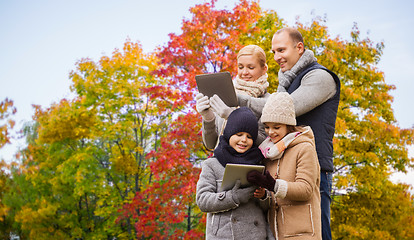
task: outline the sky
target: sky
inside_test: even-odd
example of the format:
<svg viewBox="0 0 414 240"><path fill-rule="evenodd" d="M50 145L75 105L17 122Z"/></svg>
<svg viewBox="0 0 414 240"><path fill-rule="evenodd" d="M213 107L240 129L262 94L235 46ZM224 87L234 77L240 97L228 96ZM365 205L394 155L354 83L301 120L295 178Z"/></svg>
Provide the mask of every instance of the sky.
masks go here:
<svg viewBox="0 0 414 240"><path fill-rule="evenodd" d="M140 42L145 52L152 52L159 46L165 46L169 40L168 33L181 34L182 19L191 19L189 8L205 0L134 0L73 0L69 1L43 0L0 0L0 102L7 98L13 100L18 112L15 117L17 121L16 129L20 129L25 121L30 121L34 111L32 103L46 108L62 99L71 97L69 73L75 69L77 61L83 58L89 58L97 62L102 56L109 56L116 48L121 49L127 39ZM375 43L383 41L385 46L378 68L385 73L385 82L397 88L389 93L395 98L392 105L397 123L402 128L414 127L414 112L408 105L414 101L414 74L410 73L414 65L414 49L410 43L414 38L414 13L414 0L363 0L334 1L324 0L292 0L288 1L260 0L260 6L265 10L273 10L292 27L298 17L302 23L308 23L316 16L326 17L326 25L331 36L349 40L352 28L356 22L363 38L368 37ZM15 150L24 146L24 140L14 140L12 144L0 149L0 159L10 159ZM414 185L414 170L406 174L397 173L392 176L394 180ZM238 0L218 0L216 4L217 8L232 9ZM410 146L410 155L414 157L414 147Z"/></svg>

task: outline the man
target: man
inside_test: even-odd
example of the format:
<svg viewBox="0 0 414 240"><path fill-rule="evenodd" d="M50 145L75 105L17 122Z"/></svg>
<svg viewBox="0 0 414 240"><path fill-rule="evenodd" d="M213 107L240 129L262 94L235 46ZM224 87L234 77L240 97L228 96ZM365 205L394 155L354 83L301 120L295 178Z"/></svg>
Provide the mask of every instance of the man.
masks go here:
<svg viewBox="0 0 414 240"><path fill-rule="evenodd" d="M332 141L334 135L336 118L340 95L340 83L339 78L335 74L318 63L312 51L304 48L303 38L299 31L293 28L282 28L275 33L272 40L272 49L275 61L279 64L280 68L278 75L279 81L278 92L288 92L292 97L294 102L297 125L306 125L311 126L315 136L316 148L320 165L321 173L320 192L321 196L322 234L323 239L331 239L330 218L330 207L331 199L330 195L332 186L333 158L333 145ZM240 106L249 106L259 118L265 102L265 100L238 95Z"/></svg>

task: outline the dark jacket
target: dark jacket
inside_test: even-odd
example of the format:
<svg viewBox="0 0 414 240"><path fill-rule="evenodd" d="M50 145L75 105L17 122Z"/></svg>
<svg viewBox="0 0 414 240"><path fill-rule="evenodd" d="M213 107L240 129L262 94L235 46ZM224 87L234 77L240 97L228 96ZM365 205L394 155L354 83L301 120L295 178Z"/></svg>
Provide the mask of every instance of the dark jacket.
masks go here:
<svg viewBox="0 0 414 240"><path fill-rule="evenodd" d="M301 84L302 78L309 72L316 69L322 69L328 72L333 78L336 84L336 92L334 96L324 103L307 113L297 117L297 125L306 125L311 127L315 136L316 148L321 170L322 171L333 172L333 138L335 130L335 124L339 102L340 96L340 81L337 75L316 62L308 65L306 68L302 70L292 82L287 91L290 94L296 90Z"/></svg>

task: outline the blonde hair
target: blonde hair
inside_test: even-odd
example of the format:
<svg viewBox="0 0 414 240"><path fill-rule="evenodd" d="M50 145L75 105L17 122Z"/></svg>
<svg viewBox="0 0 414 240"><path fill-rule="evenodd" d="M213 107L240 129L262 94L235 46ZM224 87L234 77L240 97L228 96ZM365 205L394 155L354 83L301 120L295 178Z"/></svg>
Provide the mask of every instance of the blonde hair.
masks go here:
<svg viewBox="0 0 414 240"><path fill-rule="evenodd" d="M260 47L256 45L248 45L244 47L238 52L237 58L238 60L240 56L247 55L252 55L257 57L259 61L261 67L265 67L266 65L266 55L263 49Z"/></svg>

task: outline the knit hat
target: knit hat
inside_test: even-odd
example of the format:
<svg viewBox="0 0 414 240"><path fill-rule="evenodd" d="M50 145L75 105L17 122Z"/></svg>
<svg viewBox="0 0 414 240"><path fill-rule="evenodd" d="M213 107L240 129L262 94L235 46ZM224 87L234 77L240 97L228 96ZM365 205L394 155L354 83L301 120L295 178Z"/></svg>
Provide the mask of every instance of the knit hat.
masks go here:
<svg viewBox="0 0 414 240"><path fill-rule="evenodd" d="M294 105L293 100L290 95L286 92L276 92L271 95L266 102L264 108L263 106L261 121L263 123L270 122L296 126L296 118Z"/></svg>
<svg viewBox="0 0 414 240"><path fill-rule="evenodd" d="M223 132L223 136L228 142L231 136L240 132L246 132L250 134L252 136L253 142L255 142L258 134L258 125L256 116L253 113L248 107L240 107L232 112L228 117L226 126Z"/></svg>

